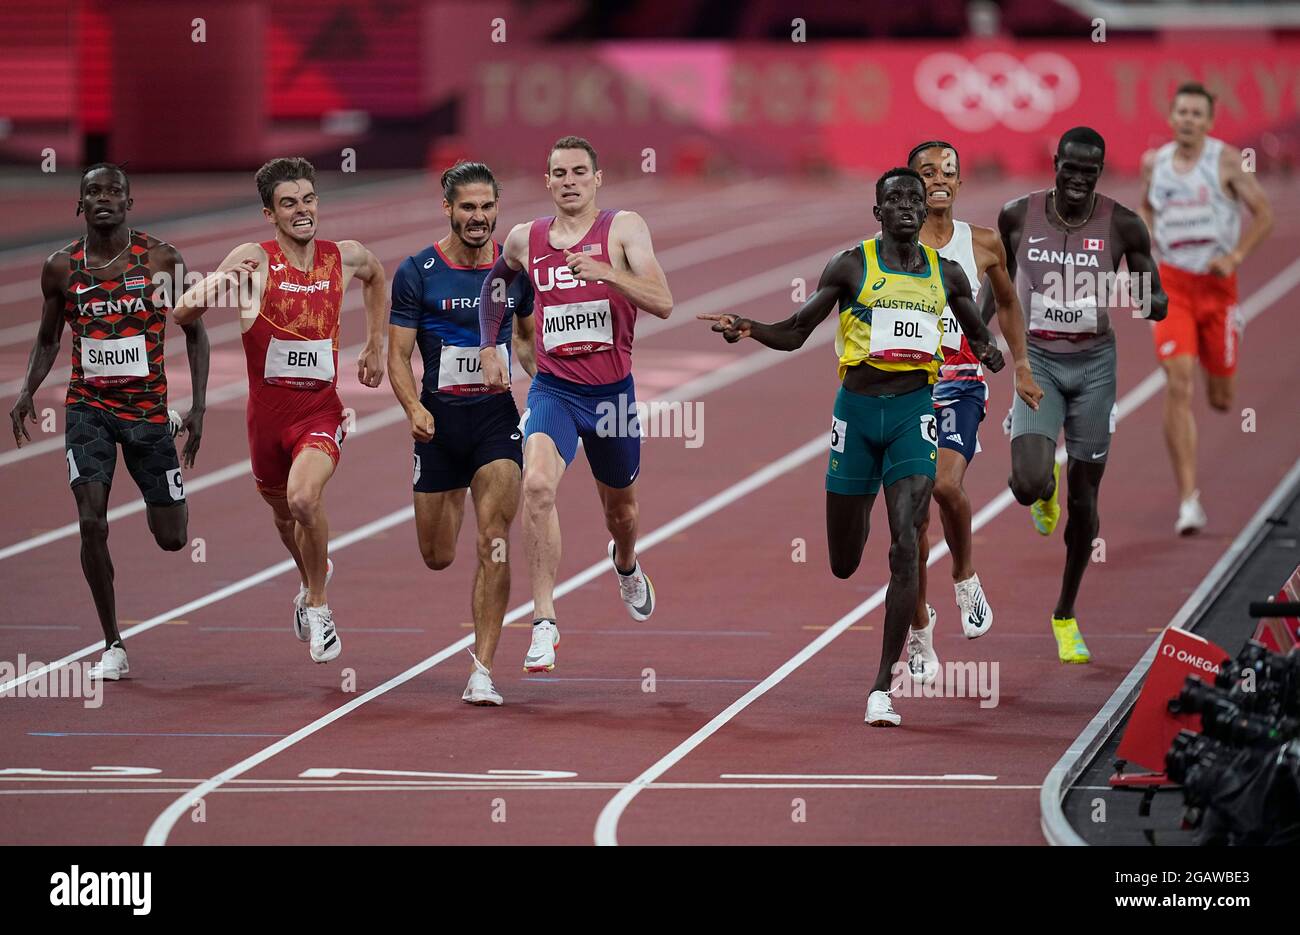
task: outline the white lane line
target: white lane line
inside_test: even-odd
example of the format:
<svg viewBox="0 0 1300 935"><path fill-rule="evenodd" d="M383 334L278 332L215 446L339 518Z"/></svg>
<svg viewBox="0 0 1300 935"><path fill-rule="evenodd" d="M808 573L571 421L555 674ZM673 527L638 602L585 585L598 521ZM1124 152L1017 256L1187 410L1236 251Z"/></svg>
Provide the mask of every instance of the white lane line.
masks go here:
<svg viewBox="0 0 1300 935"><path fill-rule="evenodd" d="M199 786L190 794L177 799L153 822L144 840L145 845L164 845L175 822L192 806L193 802L314 734L372 700L413 679L445 660L472 646L475 637L468 635L362 695L337 708L284 738L219 773ZM692 526L826 451L826 437L820 432L815 438L684 513L638 540L637 549L642 552ZM556 586L555 595L557 599L610 571L608 559L603 558ZM533 602L529 601L510 611L504 619L505 626L532 613Z"/></svg>
<svg viewBox="0 0 1300 935"><path fill-rule="evenodd" d="M606 846L617 845L617 828L620 817L639 792L654 782L748 707L823 649L852 625L883 604L887 590L886 584L841 618L772 673L647 769L608 802L598 817L594 833L595 844ZM1253 319L1286 294L1300 278L1300 258L1298 258L1241 304L1242 312L1247 320ZM1164 383L1163 370L1157 368L1119 401L1117 419L1121 421L1151 398ZM1005 490L986 504L972 519L972 532L977 531L1016 502L1010 490ZM950 553L944 541L931 550L927 568ZM1057 450L1056 463L1064 464L1067 452L1062 448Z"/></svg>
<svg viewBox="0 0 1300 935"><path fill-rule="evenodd" d="M733 286L720 287L683 303L669 320L653 318L641 324L637 335L642 338L675 328L694 320L696 314L707 314L736 308L740 304L789 287L792 276L808 272L808 265L824 257L818 252ZM676 272L698 264L780 240L780 231L768 220L734 229L726 242L733 248L726 251L723 239L716 235L688 242L664 252L673 255L665 265L665 271ZM21 448L0 453L0 467L64 449L64 440L61 435L30 443ZM234 382L209 389L208 406L247 395L247 380L242 378ZM344 314L360 310L362 298L359 291L352 291L345 297L343 309ZM26 377L0 384L0 397L19 391ZM191 396L171 400L169 404L182 412L189 407ZM363 346L359 343L340 350L340 359L353 357ZM210 339L212 346L237 339L240 335L230 328L219 341ZM183 342L173 341L170 345L178 355L184 351ZM69 363L64 369L62 383L66 384L71 372ZM763 238L745 235L751 229L762 231ZM697 252L694 248L697 243L709 244L707 249ZM60 384L45 383L44 390ZM372 246L377 250L388 242ZM224 328L231 323L223 323L217 328ZM409 238L399 238L409 245Z"/></svg>
<svg viewBox="0 0 1300 935"><path fill-rule="evenodd" d="M732 290L722 288L684 303L674 316L674 327L691 320L702 329L706 323L694 321L695 315L736 308L740 304L785 287L793 270L808 265L800 261L748 281L745 287ZM819 348L831 341L835 334L829 328L816 333L798 350L786 353L763 348L745 355L706 376L685 385L677 390L657 395L656 400L663 402L686 401L746 376L755 366L752 357L770 358L775 362ZM0 549L0 561L79 533L79 525L73 522ZM245 460L186 482L186 496L245 475L251 462ZM361 425L369 419L377 421L367 427L367 431L400 421L405 417L400 407L394 406L383 414L374 414L359 421L357 434L362 434ZM39 442L0 455L0 467L17 459L20 454L38 446L63 450L62 437ZM110 522L118 517L143 512L146 505L141 497L129 503L112 509L108 516ZM230 387L242 396L248 391L245 381ZM361 345L340 351L340 356L359 352ZM642 334L657 332L645 328ZM668 324L656 318L657 323ZM517 379L526 379L521 373Z"/></svg>
<svg viewBox="0 0 1300 935"><path fill-rule="evenodd" d="M301 793L450 792L482 791L505 792L546 791L612 791L624 788L626 784L617 782L525 783L431 783L408 785L363 783L356 785L287 785L253 786L225 785L213 791L225 794L296 794ZM788 783L658 783L648 788L654 791L712 791L833 790L930 790L946 792L961 791L1040 791L1038 784L978 784L968 785L913 783L858 783L848 784ZM0 796L60 795L180 794L190 803L197 801L197 790L179 787L108 788L96 787L76 788L0 789Z"/></svg>
<svg viewBox="0 0 1300 935"><path fill-rule="evenodd" d="M429 207L422 201L396 212L383 203L378 206L388 227L402 229L402 233L375 240L379 233L366 226L361 232L367 245L379 258L398 262L411 252L408 248L414 239L427 232L431 216ZM248 224L203 235L200 239L188 241L169 232L170 241L181 247L190 271L217 263L239 239L255 236ZM746 206L767 204L786 197L778 191L765 186L763 199L753 202L752 197L757 190L752 183L738 183L714 191L697 202L700 210L715 210L748 198ZM0 307L20 301L40 301L38 267L31 276L16 283L0 286ZM332 229L365 224L377 206L362 205L343 213L332 213L327 221ZM33 341L38 323L34 320L0 329L0 347ZM699 226L696 218L675 218L672 211L664 211L664 221L655 224L656 235L671 235L681 228ZM526 202L517 212L523 219L543 212L553 205L548 198ZM654 184L648 180L638 180L626 186L623 196L635 199ZM21 380L0 384L0 395L6 395L21 388ZM704 239L710 243L716 236ZM167 356L172 356L170 343Z"/></svg>
<svg viewBox="0 0 1300 935"><path fill-rule="evenodd" d="M251 463L248 458L184 482L187 499L196 493L247 475L251 472ZM0 560L4 560L63 539L79 535L79 522L72 522L0 549ZM347 435L350 439L405 420L405 412L398 406L393 406L379 412L363 417L357 421L355 429ZM110 523L127 516L143 512L147 506L141 497L133 501L110 509L107 516Z"/></svg>
<svg viewBox="0 0 1300 935"><path fill-rule="evenodd" d="M822 780L895 781L929 781L936 782L969 781L991 782L996 781L998 777L994 775L974 774L907 775L871 774L784 774L748 773L746 774L720 774L720 779L769 780Z"/></svg>

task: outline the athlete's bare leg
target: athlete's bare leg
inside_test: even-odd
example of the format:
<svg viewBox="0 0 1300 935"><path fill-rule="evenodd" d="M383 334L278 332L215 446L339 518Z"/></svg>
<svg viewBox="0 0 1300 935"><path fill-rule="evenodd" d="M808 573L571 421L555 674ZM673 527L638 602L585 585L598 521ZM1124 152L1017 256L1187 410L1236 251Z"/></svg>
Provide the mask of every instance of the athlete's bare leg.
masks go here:
<svg viewBox="0 0 1300 935"><path fill-rule="evenodd" d="M285 497L278 497L259 490L260 494L273 511L274 521L278 533L283 543L298 567L302 587L307 588L307 579L302 556L297 544L296 524Z"/></svg>
<svg viewBox="0 0 1300 935"><path fill-rule="evenodd" d="M327 604L326 587L329 529L322 501L323 489L335 470L335 463L329 455L317 448L304 448L294 460L289 475L286 491L286 498L289 510L295 522L295 539L308 591L305 606L316 607Z"/></svg>
<svg viewBox="0 0 1300 935"><path fill-rule="evenodd" d="M875 494L845 495L828 491L826 501L826 519L829 556L832 573L838 578L847 579L858 569L868 536L870 525L870 511L875 499Z"/></svg>
<svg viewBox="0 0 1300 935"><path fill-rule="evenodd" d="M1066 544L1066 558L1061 587L1054 617L1064 619L1076 616L1074 605L1084 572L1090 562L1095 540L1099 530L1098 500L1100 483L1105 469L1105 463L1085 462L1070 458L1067 463L1067 503L1068 516L1064 536Z"/></svg>
<svg viewBox="0 0 1300 935"><path fill-rule="evenodd" d="M884 490L891 535L889 557L890 579L886 596L881 661L872 690L889 692L895 667L901 656L918 599L918 560L917 539L924 514L929 508L933 479L922 475L911 475L887 486Z"/></svg>
<svg viewBox="0 0 1300 935"><path fill-rule="evenodd" d="M1055 440L1039 434L1025 434L1013 439L1011 443L1011 473L1009 485L1016 499L1020 504L1028 506L1041 499L1050 498L1055 487L1053 472L1055 453Z"/></svg>
<svg viewBox="0 0 1300 935"><path fill-rule="evenodd" d="M183 501L178 503L168 504L147 504L146 509L147 522L158 546L165 551L178 551L184 548L188 541L187 525L188 521L188 512L187 503Z"/></svg>
<svg viewBox="0 0 1300 935"><path fill-rule="evenodd" d="M954 582L963 581L975 574L972 562L971 507L963 485L968 462L959 452L941 447L938 451L935 482L931 497L938 506L945 539L952 557L952 575ZM919 588L916 614L912 624L913 628L922 629L928 625L927 601L930 512L928 508L924 512L918 532L918 572Z"/></svg>
<svg viewBox="0 0 1300 935"><path fill-rule="evenodd" d="M523 525L528 555L535 618L555 619L554 588L561 555L561 532L555 501L559 483L566 466L552 439L541 432L529 436L524 452L525 466L522 482L523 496Z"/></svg>
<svg viewBox="0 0 1300 935"><path fill-rule="evenodd" d="M1208 401L1212 408L1224 412L1228 411L1232 405L1235 394L1236 375L1219 376L1208 374L1206 384Z"/></svg>
<svg viewBox="0 0 1300 935"><path fill-rule="evenodd" d="M81 544L81 564L95 604L107 648L120 641L115 608L114 569L107 545L108 530L107 507L109 488L105 483L82 483L72 488L78 509Z"/></svg>
<svg viewBox="0 0 1300 935"><path fill-rule="evenodd" d="M1179 492L1179 502L1190 498L1196 489L1196 459L1197 433L1192 407L1196 361L1194 356L1184 354L1161 360L1166 379L1164 406L1164 434Z"/></svg>
<svg viewBox="0 0 1300 935"><path fill-rule="evenodd" d="M414 492L414 504L417 538L422 557L427 567L435 571L444 570L452 564L464 515L464 509L468 488L459 488L451 490L428 493Z"/></svg>
<svg viewBox="0 0 1300 935"><path fill-rule="evenodd" d="M478 468L471 482L478 528L477 543L478 567L475 575L472 604L475 633L475 655L484 666L491 669L509 597L511 579L508 552L508 534L519 505L521 478L519 466L511 459L499 459Z"/></svg>
<svg viewBox="0 0 1300 935"><path fill-rule="evenodd" d="M594 481L603 507L606 525L615 543L614 563L619 571L634 569L637 559L635 548L638 533L639 511L635 482L623 488L616 488Z"/></svg>

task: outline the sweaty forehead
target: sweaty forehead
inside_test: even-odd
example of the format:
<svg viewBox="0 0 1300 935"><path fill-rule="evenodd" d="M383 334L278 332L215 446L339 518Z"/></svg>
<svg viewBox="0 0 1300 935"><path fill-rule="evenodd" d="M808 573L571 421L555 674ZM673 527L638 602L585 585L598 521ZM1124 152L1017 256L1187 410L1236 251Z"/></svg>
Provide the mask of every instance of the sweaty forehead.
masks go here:
<svg viewBox="0 0 1300 935"><path fill-rule="evenodd" d="M1074 163L1091 164L1100 164L1103 160L1102 150L1092 144L1071 141L1062 147L1060 154L1062 160Z"/></svg>
<svg viewBox="0 0 1300 935"><path fill-rule="evenodd" d="M883 194L887 197L893 194L905 194L911 192L917 193L924 197L924 185L916 179L910 176L896 176L887 180L883 187Z"/></svg>
<svg viewBox="0 0 1300 935"><path fill-rule="evenodd" d="M274 191L274 200L278 201L285 198L298 199L304 198L310 194L314 194L314 186L310 181L302 179L279 182Z"/></svg>
<svg viewBox="0 0 1300 935"><path fill-rule="evenodd" d="M958 168L958 159L956 151L949 147L930 147L922 152L918 159L920 166L936 166L945 173L957 174Z"/></svg>
<svg viewBox="0 0 1300 935"><path fill-rule="evenodd" d="M579 149L558 149L553 151L550 157L550 168L552 172L558 169L572 170L578 168L591 168L591 158L585 150Z"/></svg>
<svg viewBox="0 0 1300 935"><path fill-rule="evenodd" d="M117 183L124 188L128 185L125 175L116 169L101 168L92 172L83 179L83 188L94 186L105 186Z"/></svg>

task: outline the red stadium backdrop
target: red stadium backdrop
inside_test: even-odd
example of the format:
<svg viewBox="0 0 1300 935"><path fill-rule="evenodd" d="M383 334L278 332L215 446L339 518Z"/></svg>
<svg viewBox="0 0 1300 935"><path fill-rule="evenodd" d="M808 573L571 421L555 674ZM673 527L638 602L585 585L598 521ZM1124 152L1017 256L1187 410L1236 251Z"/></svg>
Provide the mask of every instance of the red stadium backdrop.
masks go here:
<svg viewBox="0 0 1300 935"><path fill-rule="evenodd" d="M451 141L423 137L424 148L403 140L393 158L406 167L423 166L432 147L459 149L519 167L560 132L581 132L630 164L652 147L660 170L736 165L760 171L819 169L874 170L895 162L921 137L947 137L961 149L968 168L1041 173L1059 132L1077 124L1091 124L1107 136L1111 169L1134 171L1143 150L1165 137L1164 116L1171 90L1184 79L1200 79L1221 95L1216 134L1258 152L1260 169L1294 158L1300 109L1300 39L1234 39L1214 46L1149 39L925 42L684 42L569 44L541 41L573 12L574 4L502 3L497 10L472 2L348 2L344 0L236 0L175 5L155 0L85 1L0 10L0 154L24 162L61 127L73 147L95 134L105 136L109 158L132 158L138 168L241 167L289 144L310 151L314 137L324 150L337 141L320 130L322 118L344 111L419 125L441 107L455 114ZM157 131L160 108L178 129L164 145L149 146L149 126ZM386 145L373 123L352 123L355 143ZM205 42L192 41L195 17L205 20Z"/></svg>

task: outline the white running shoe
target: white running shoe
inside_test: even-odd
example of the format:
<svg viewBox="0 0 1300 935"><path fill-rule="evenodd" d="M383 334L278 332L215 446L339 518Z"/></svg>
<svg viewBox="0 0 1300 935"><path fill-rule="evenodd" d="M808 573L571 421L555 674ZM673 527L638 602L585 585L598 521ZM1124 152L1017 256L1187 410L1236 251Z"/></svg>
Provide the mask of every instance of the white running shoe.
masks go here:
<svg viewBox="0 0 1300 935"><path fill-rule="evenodd" d="M89 678L93 680L117 680L129 674L129 666L127 656L121 645L117 644L106 650L102 656L100 661L91 667Z"/></svg>
<svg viewBox="0 0 1300 935"><path fill-rule="evenodd" d="M341 641L337 633L328 604L317 607L306 607L304 611L310 634L310 656L316 663L326 663L338 657L341 651Z"/></svg>
<svg viewBox="0 0 1300 935"><path fill-rule="evenodd" d="M294 600L295 613L294 620L294 632L299 641L306 642L310 640L310 634L305 615L305 611L308 589L300 584L300 589ZM334 563L327 557L327 570L326 585L328 586L334 572Z"/></svg>
<svg viewBox="0 0 1300 935"><path fill-rule="evenodd" d="M1204 528L1207 522L1207 516L1199 501L1199 489L1180 504L1179 514L1175 528L1177 534L1181 536L1194 535Z"/></svg>
<svg viewBox="0 0 1300 935"><path fill-rule="evenodd" d="M865 723L871 726L899 726L901 722L901 717L894 709L888 692L880 691L872 691L869 696L865 719Z"/></svg>
<svg viewBox="0 0 1300 935"><path fill-rule="evenodd" d="M906 645L908 661L908 669L913 681L920 683L930 683L939 672L939 661L933 647L933 637L937 616L935 609L927 604L928 624L923 629L910 628Z"/></svg>
<svg viewBox="0 0 1300 935"><path fill-rule="evenodd" d="M495 689L490 676L490 671L478 659L473 652L469 651L474 663L476 671L470 676L467 686L462 696L463 701L470 704L482 706L499 706L503 704L503 698Z"/></svg>
<svg viewBox="0 0 1300 935"><path fill-rule="evenodd" d="M540 672L553 670L556 663L556 649L561 638L556 623L548 618L533 624L531 643L525 659L524 670L528 672Z"/></svg>
<svg viewBox="0 0 1300 935"><path fill-rule="evenodd" d="M980 637L990 629L993 621L993 613L987 602L977 574L967 579L954 583L956 602L961 614L961 622L964 634L967 638L972 639Z"/></svg>
<svg viewBox="0 0 1300 935"><path fill-rule="evenodd" d="M608 553L611 563L615 569L618 580L621 597L633 619L639 621L646 621L653 614L655 599L654 588L649 578L643 573L638 560L631 575L623 575L614 564L615 544L612 539L608 545Z"/></svg>

